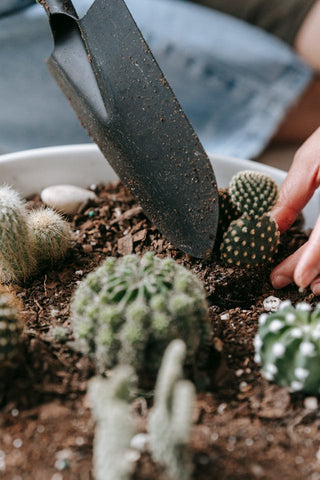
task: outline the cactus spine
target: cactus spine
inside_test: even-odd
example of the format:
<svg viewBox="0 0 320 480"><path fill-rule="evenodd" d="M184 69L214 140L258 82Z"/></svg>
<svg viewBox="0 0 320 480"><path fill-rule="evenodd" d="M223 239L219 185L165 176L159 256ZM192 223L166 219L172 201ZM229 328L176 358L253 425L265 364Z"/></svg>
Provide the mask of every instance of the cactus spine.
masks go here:
<svg viewBox="0 0 320 480"><path fill-rule="evenodd" d="M96 429L93 448L93 453L94 475L96 480L129 480L131 477L131 473L133 465L128 455L130 448L130 442L135 432L135 429L130 414L130 408L129 401L131 392L136 386L136 379L134 371L131 367L122 365L116 368L111 372L112 375L110 379L105 379L101 377L95 377L89 383L89 397L91 401L93 413L96 420Z"/></svg>
<svg viewBox="0 0 320 480"><path fill-rule="evenodd" d="M177 339L171 342L165 352L158 375L155 391L154 402L154 406L150 414L149 427L152 454L155 460L160 462L165 465L169 477L175 480L187 480L191 477L192 469L191 460L186 449L190 436L192 424L192 405L195 398L195 390L192 383L183 379L183 368L186 352L186 347L183 341Z"/></svg>
<svg viewBox="0 0 320 480"><path fill-rule="evenodd" d="M170 259L159 259L149 251L141 259L133 254L118 259L108 258L103 265L89 275L79 286L74 296L71 311L77 348L93 357L99 369L103 371L107 368L111 368L119 362L132 364L138 373L148 371L152 373L157 371L165 348L172 339L180 336L187 344L187 361L194 366L198 347L207 339L208 331L207 317L208 313L205 291L199 281L187 270Z"/></svg>
<svg viewBox="0 0 320 480"><path fill-rule="evenodd" d="M20 341L20 334L22 327L20 306L12 295L4 287L0 287L0 366L2 367L14 357L17 352Z"/></svg>
<svg viewBox="0 0 320 480"><path fill-rule="evenodd" d="M261 314L259 321L259 330L254 342L256 351L255 360L261 364L263 374L267 379L280 385L289 387L293 391L302 391L314 394L320 393L320 374L319 370L320 358L320 303L313 311L310 305L304 302L297 304L295 308L291 305L290 301L284 301L277 312L270 314Z"/></svg>

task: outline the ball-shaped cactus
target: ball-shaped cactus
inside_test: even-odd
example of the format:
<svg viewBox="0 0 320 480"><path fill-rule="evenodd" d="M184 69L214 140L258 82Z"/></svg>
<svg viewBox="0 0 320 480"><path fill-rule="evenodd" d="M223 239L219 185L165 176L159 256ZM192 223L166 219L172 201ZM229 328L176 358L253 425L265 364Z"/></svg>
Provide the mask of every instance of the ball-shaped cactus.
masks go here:
<svg viewBox="0 0 320 480"><path fill-rule="evenodd" d="M290 301L284 301L277 312L270 314L261 314L259 321L259 330L254 342L256 351L255 360L261 364L263 374L267 379L280 385L288 387L293 391L302 391L313 394L320 393L320 303L313 311L309 304L304 302L297 304L295 308L291 305Z"/></svg>
<svg viewBox="0 0 320 480"><path fill-rule="evenodd" d="M65 257L71 243L71 230L69 224L60 214L49 208L39 208L39 209L31 211L28 217L28 221L34 254L39 266L48 264L53 265Z"/></svg>
<svg viewBox="0 0 320 480"><path fill-rule="evenodd" d="M267 214L257 217L250 218L247 214L243 214L240 218L232 222L223 237L223 241L220 248L221 256L226 263L249 268L272 260L273 255L277 252L280 234L276 222Z"/></svg>
<svg viewBox="0 0 320 480"><path fill-rule="evenodd" d="M166 347L173 338L182 338L187 346L187 361L194 366L196 353L200 344L206 341L208 333L206 295L201 283L193 274L169 258L159 259L149 251L141 259L135 255L129 255L118 259L109 257L96 271L89 274L76 290L72 304L72 321L76 340L75 346L82 351L91 355L101 371L111 367L118 363L129 363L135 367L138 372L147 371L155 373L160 365L161 358Z"/></svg>
<svg viewBox="0 0 320 480"><path fill-rule="evenodd" d="M232 178L229 186L231 199L241 213L246 213L250 216L261 215L269 211L276 202L278 194L278 187L274 180L269 176L263 173L252 171L241 171Z"/></svg>
<svg viewBox="0 0 320 480"><path fill-rule="evenodd" d="M2 367L14 357L17 352L20 341L20 332L22 327L20 306L12 295L2 287L0 289L0 367Z"/></svg>
<svg viewBox="0 0 320 480"><path fill-rule="evenodd" d="M15 282L16 283L23 283L29 276L33 274L36 268L36 263L30 243L30 234L28 226L28 214L26 208L25 203L17 192L7 185L0 186L0 281L3 283Z"/></svg>

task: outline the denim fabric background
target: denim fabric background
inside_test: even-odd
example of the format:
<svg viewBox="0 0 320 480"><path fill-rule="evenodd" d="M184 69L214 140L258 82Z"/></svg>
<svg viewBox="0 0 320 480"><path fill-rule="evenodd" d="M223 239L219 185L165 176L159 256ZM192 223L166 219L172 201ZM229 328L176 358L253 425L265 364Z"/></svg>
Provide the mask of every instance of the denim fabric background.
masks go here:
<svg viewBox="0 0 320 480"><path fill-rule="evenodd" d="M261 30L228 16L183 0L127 0L127 4L186 113L198 134L207 151L242 157L252 158L260 153L272 136L287 110L307 86L312 76L312 71L298 59L288 46ZM50 145L90 142L64 97L47 71L44 60L50 55L53 45L46 15L42 7L36 4L0 18L0 151L4 152ZM93 1L90 0L73 0L79 12L83 14ZM13 2L23 4L24 0L5 0L6 5Z"/></svg>

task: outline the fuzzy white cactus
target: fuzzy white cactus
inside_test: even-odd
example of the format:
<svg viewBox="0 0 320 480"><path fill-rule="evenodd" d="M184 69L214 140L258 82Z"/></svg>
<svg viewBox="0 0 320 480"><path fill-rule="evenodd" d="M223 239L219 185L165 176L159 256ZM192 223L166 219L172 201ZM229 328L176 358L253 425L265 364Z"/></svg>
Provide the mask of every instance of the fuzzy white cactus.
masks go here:
<svg viewBox="0 0 320 480"><path fill-rule="evenodd" d="M134 425L130 413L130 409L129 400L136 387L136 378L134 369L128 366L122 365L115 368L110 379L105 379L101 377L95 377L89 383L89 396L92 406L93 413L96 421L96 429L94 441L93 452L94 476L96 480L130 480L134 464L130 454L130 446L131 440L135 433Z"/></svg>
<svg viewBox="0 0 320 480"><path fill-rule="evenodd" d="M71 240L71 230L67 221L59 214L50 208L40 208L29 213L28 220L35 257L39 265L44 265L49 264L53 265L63 258L64 258L70 246Z"/></svg>
<svg viewBox="0 0 320 480"><path fill-rule="evenodd" d="M31 243L30 232L28 226L28 214L26 208L25 203L17 192L7 185L0 186L0 280L3 284L11 282L22 283L31 275L36 271L36 263L33 252Z"/></svg>
<svg viewBox="0 0 320 480"><path fill-rule="evenodd" d="M17 283L22 284L42 267L56 262L64 257L70 245L71 235L68 223L57 213L50 209L40 209L30 213L26 210L26 204L17 192L7 185L2 185L0 189L0 283Z"/></svg>
<svg viewBox="0 0 320 480"><path fill-rule="evenodd" d="M166 350L162 361L157 380L154 399L154 406L150 415L149 425L150 439L153 458L165 465L169 477L174 480L188 480L192 472L192 464L186 448L189 440L192 424L192 404L195 398L195 390L193 384L189 381L183 379L183 366L186 354L186 345L182 340L176 339L170 343Z"/></svg>

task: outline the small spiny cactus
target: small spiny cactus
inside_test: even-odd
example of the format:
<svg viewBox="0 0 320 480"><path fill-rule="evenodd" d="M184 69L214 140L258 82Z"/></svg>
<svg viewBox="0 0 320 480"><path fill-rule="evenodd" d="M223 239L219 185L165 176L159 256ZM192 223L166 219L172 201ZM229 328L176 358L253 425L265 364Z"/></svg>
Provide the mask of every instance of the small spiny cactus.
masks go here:
<svg viewBox="0 0 320 480"><path fill-rule="evenodd" d="M16 354L18 350L18 346L20 342L22 325L21 316L21 308L17 301L10 292L6 290L5 287L0 287L0 366L2 367L9 362Z"/></svg>
<svg viewBox="0 0 320 480"><path fill-rule="evenodd" d="M192 405L195 398L195 390L193 384L189 381L183 379L183 368L186 352L186 347L183 341L177 339L171 342L165 352L158 375L155 391L154 400L154 406L150 414L149 425L150 440L153 458L157 461L165 465L169 477L175 480L188 480L192 472L192 467L191 460L188 454L187 448L192 426Z"/></svg>
<svg viewBox="0 0 320 480"><path fill-rule="evenodd" d="M278 189L277 185L271 177L263 173L252 171L241 171L232 178L229 186L231 198L232 201L241 213L246 213L250 216L259 216L271 210L277 199L278 193Z"/></svg>
<svg viewBox="0 0 320 480"><path fill-rule="evenodd" d="M223 241L220 248L221 257L229 264L233 264L239 266L253 267L265 262L270 262L278 247L280 234L276 222L267 213L259 217L250 218L247 214L243 214L240 218L232 222L223 237Z"/></svg>
<svg viewBox="0 0 320 480"><path fill-rule="evenodd" d="M259 172L241 171L232 178L230 184L230 198L229 202L234 205L234 211L238 212L238 217L230 222L228 228L224 227L224 231L222 239L220 243L220 253L222 258L226 263L248 268L257 266L266 262L270 262L277 251L280 240L280 233L277 225L274 219L267 214L275 203L278 195L278 189L276 183L267 175Z"/></svg>
<svg viewBox="0 0 320 480"><path fill-rule="evenodd" d="M129 401L132 393L135 390L137 381L134 370L128 366L123 365L116 368L112 371L110 379L105 379L101 377L96 377L90 380L88 393L92 406L93 413L96 421L96 429L93 447L93 454L94 476L96 480L129 480L134 466L128 455L130 448L130 442L135 433L135 428L131 417Z"/></svg>
<svg viewBox="0 0 320 480"><path fill-rule="evenodd" d="M293 391L302 391L313 394L320 393L320 303L313 311L310 305L304 302L297 304L295 308L291 305L290 301L284 301L277 312L270 314L261 314L259 321L259 330L254 342L256 351L255 360L261 364L263 374L268 380L273 381L281 386L289 387Z"/></svg>
<svg viewBox="0 0 320 480"><path fill-rule="evenodd" d="M36 271L36 263L30 241L30 232L28 226L28 214L26 208L25 203L17 192L7 185L0 186L0 282L7 283L13 282L18 283L22 283L31 275Z"/></svg>
<svg viewBox="0 0 320 480"><path fill-rule="evenodd" d="M17 192L7 185L2 185L0 189L0 283L15 283L22 284L42 267L56 262L64 257L70 245L71 236L70 229L66 221L57 213L50 209L40 209L29 213L26 208L26 204Z"/></svg>
<svg viewBox="0 0 320 480"><path fill-rule="evenodd" d="M164 350L173 338L182 338L187 344L187 358L190 365L194 365L198 348L207 338L208 332L206 294L201 284L193 274L169 258L159 259L149 251L141 259L135 255L129 255L122 258L108 258L103 265L89 275L79 286L75 293L71 307L74 332L76 340L75 347L93 357L100 371L111 368L118 363L131 363L138 373L147 371L152 374L158 370Z"/></svg>
<svg viewBox="0 0 320 480"><path fill-rule="evenodd" d="M30 212L28 219L34 254L39 265L44 265L48 264L53 265L64 258L70 246L71 240L71 230L68 222L64 220L60 214L49 208L40 208Z"/></svg>

